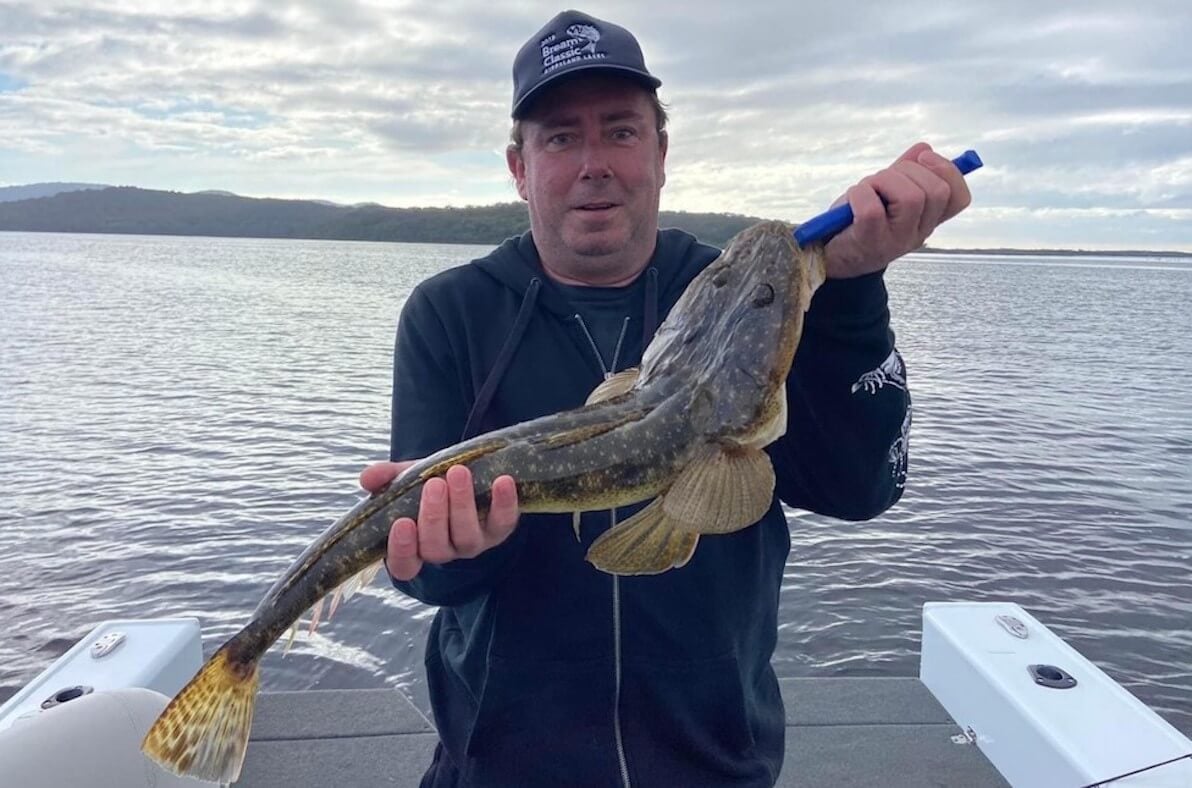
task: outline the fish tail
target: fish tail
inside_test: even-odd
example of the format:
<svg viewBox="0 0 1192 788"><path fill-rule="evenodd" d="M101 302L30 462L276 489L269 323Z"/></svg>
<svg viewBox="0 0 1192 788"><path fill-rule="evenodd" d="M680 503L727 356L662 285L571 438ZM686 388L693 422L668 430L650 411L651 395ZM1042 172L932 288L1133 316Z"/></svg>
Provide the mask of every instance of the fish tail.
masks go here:
<svg viewBox="0 0 1192 788"><path fill-rule="evenodd" d="M142 751L166 769L176 774L224 784L235 782L239 776L247 747L258 683L258 655L246 660L236 656L236 642L234 638L218 650L170 703L151 727L142 743Z"/></svg>

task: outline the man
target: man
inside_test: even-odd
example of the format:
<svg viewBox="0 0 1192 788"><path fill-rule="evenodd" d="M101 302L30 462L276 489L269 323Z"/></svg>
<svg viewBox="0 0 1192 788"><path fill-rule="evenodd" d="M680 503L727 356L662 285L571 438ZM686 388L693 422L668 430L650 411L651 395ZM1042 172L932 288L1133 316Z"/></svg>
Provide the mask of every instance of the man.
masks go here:
<svg viewBox="0 0 1192 788"><path fill-rule="evenodd" d="M957 169L920 143L890 166L847 191L856 222L827 246L828 280L814 298L788 386L789 432L768 448L777 476L775 500L757 526L702 540L688 566L655 576L614 578L584 562L585 550L613 521L609 512L585 513L577 540L568 515L518 515L515 479L497 478L485 517L478 516L469 471L460 465L425 485L418 519L393 524L386 563L397 589L439 608L425 652L427 677L440 742L423 786L772 786L783 763L784 712L770 658L775 647L779 593L790 537L780 503L847 519L873 518L900 498L910 401L889 324L882 273L888 262L920 245L938 224L966 207L970 197ZM659 193L665 181L666 118L637 42L626 29L571 10L555 17L521 49L514 62L514 128L506 159L520 196L528 202L532 230L479 260L435 276L414 289L402 313L395 350L391 459L363 471L362 486L376 491L410 461L475 434L579 405L603 377L638 363L644 347L690 280L719 254L681 231L658 231ZM639 507L625 507L615 514L622 521Z"/></svg>

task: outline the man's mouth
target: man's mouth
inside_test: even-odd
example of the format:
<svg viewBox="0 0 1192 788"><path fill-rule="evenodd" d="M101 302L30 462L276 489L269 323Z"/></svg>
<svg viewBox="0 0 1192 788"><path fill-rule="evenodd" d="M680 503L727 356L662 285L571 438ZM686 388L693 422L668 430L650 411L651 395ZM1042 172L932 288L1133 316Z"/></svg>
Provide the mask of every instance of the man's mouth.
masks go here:
<svg viewBox="0 0 1192 788"><path fill-rule="evenodd" d="M608 210L617 207L617 203L607 202L590 202L576 207L577 210L594 212Z"/></svg>

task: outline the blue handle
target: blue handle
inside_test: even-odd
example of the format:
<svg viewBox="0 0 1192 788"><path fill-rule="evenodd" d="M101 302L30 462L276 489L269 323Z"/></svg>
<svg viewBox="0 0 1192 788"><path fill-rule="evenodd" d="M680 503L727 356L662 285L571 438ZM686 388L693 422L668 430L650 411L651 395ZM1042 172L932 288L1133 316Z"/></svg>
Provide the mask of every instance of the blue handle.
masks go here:
<svg viewBox="0 0 1192 788"><path fill-rule="evenodd" d="M850 204L844 203L801 224L793 236L801 248L813 242L826 241L850 225L854 219ZM982 166L983 162L974 150L969 150L952 160L963 176Z"/></svg>

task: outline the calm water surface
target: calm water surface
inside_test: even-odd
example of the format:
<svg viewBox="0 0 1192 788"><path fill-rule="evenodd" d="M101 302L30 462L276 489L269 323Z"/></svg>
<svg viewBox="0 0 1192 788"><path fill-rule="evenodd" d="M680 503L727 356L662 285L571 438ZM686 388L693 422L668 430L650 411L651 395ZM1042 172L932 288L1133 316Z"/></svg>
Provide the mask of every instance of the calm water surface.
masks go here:
<svg viewBox="0 0 1192 788"><path fill-rule="evenodd" d="M482 247L266 240L0 233L0 621L0 697L19 687L105 617L199 616L208 652L237 628L278 573L333 519L357 500L356 473L386 453L392 336L402 300L419 279L484 252ZM791 511L792 554L784 585L776 668L780 676L911 675L917 672L921 604L933 600L1016 600L1178 727L1192 729L1192 263L1152 259L910 256L888 272L896 332L910 372L915 406L910 479L904 501L876 521L849 524ZM267 689L395 686L426 708L420 652L433 611L377 582L312 638L298 641L287 659L271 652L262 679Z"/></svg>

